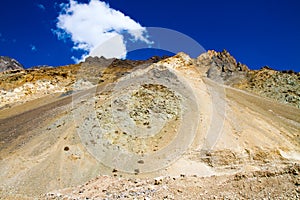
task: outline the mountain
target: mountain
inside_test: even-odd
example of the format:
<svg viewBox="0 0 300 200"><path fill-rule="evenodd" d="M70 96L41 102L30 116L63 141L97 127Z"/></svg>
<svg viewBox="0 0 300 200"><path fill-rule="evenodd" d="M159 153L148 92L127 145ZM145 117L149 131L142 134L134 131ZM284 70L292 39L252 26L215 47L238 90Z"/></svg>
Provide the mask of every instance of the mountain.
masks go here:
<svg viewBox="0 0 300 200"><path fill-rule="evenodd" d="M184 53L179 53L172 57L153 57L148 60L141 61L110 59L91 57L78 64L54 68L45 67L0 73L0 197L6 199L104 199L133 198L144 199L163 199L252 198L280 198L297 199L299 195L300 126L299 101L296 97L299 91L299 73L289 72L278 72L268 68L252 71L245 65L238 62L227 52L208 51L194 60Z"/></svg>
<svg viewBox="0 0 300 200"><path fill-rule="evenodd" d="M2 56L0 56L0 72L6 71L8 70L23 69L23 67L19 62L14 59L8 57Z"/></svg>
<svg viewBox="0 0 300 200"><path fill-rule="evenodd" d="M288 104L300 108L300 72L297 73L291 70L289 71L276 71L266 66L258 70L251 70L245 65L239 62L236 62L235 58L230 55L230 53L225 50L222 52L217 52L213 50L199 56L196 63L200 66L205 66L205 70L207 70L207 76L211 79L220 83L251 92L259 95L279 102L284 104Z"/></svg>

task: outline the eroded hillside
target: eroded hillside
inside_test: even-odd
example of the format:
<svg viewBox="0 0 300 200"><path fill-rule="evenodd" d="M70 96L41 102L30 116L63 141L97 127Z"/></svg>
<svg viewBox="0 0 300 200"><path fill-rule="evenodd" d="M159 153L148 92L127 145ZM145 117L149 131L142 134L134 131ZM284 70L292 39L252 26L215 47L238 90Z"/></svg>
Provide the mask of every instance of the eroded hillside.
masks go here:
<svg viewBox="0 0 300 200"><path fill-rule="evenodd" d="M7 199L23 198L74 199L163 198L167 199L190 198L250 198L285 197L290 199L299 197L300 119L298 105L299 74L276 72L266 68L258 71L252 71L246 66L238 62L227 52L209 51L194 59L183 53L167 58L154 57L146 61L135 61L99 58L88 58L84 63L56 68L39 68L35 69L7 71L0 74L1 84L0 137L0 196ZM282 91L286 91L294 97L287 97Z"/></svg>
<svg viewBox="0 0 300 200"><path fill-rule="evenodd" d="M251 70L245 65L239 62L236 62L235 58L230 55L225 49L223 52L209 51L207 53L200 55L196 61L200 67L204 67L207 72L207 76L211 79L216 81L220 83L228 85L260 95L279 102L284 104L288 104L300 108L300 72L297 73L291 70L287 71L276 71L268 67L264 67L259 70Z"/></svg>

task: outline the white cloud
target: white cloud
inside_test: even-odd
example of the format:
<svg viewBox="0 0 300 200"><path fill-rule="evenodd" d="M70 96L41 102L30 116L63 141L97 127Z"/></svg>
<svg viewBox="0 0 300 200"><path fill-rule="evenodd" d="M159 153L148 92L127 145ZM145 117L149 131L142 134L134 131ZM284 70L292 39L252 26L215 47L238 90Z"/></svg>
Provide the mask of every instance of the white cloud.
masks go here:
<svg viewBox="0 0 300 200"><path fill-rule="evenodd" d="M117 35L113 37L92 50L89 54L91 56L103 56L107 58L114 57L115 55L120 58L125 58L126 56L126 47L124 43L124 37L121 35Z"/></svg>
<svg viewBox="0 0 300 200"><path fill-rule="evenodd" d="M106 3L98 0L90 0L90 2L86 4L79 3L74 0L70 0L68 4L61 4L62 11L58 17L58 21L56 25L58 29L54 31L59 39L63 39L70 38L74 44L74 49L79 50L83 50L87 52L87 55L98 56L104 56L108 58L114 57L121 58L126 57L126 42L122 34L125 32L131 36L133 41L140 41L148 44L152 43L145 36L147 32L145 28L135 21L121 12L113 9Z"/></svg>
<svg viewBox="0 0 300 200"><path fill-rule="evenodd" d="M44 5L42 4L37 4L37 7L44 11L46 9Z"/></svg>

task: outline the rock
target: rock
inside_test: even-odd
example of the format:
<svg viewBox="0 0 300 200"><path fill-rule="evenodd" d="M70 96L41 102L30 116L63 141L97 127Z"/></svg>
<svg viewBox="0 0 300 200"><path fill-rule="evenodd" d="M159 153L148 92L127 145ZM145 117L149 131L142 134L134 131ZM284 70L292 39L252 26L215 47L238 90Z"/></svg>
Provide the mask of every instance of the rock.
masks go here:
<svg viewBox="0 0 300 200"><path fill-rule="evenodd" d="M109 64L115 60L116 59L107 59L104 57L103 56L99 57L94 57L91 56L87 57L83 63L83 64L88 65L104 65Z"/></svg>
<svg viewBox="0 0 300 200"><path fill-rule="evenodd" d="M0 56L0 72L6 71L10 70L23 69L23 66L17 61L16 60L9 57L4 56Z"/></svg>
<svg viewBox="0 0 300 200"><path fill-rule="evenodd" d="M242 83L236 84L238 88L246 90L277 101L284 104L288 104L300 108L300 73L287 73L274 70L268 67L263 67L262 69L249 71L247 74L246 80Z"/></svg>
<svg viewBox="0 0 300 200"><path fill-rule="evenodd" d="M239 62L237 63L234 57L231 56L230 53L225 50L221 52L217 52L213 50L209 50L208 52L203 54L198 57L196 61L197 65L201 68L205 68L207 70L206 75L207 73L207 77L220 83L224 83L230 85L240 81L241 79L245 79L246 75L249 70L247 66Z"/></svg>
<svg viewBox="0 0 300 200"><path fill-rule="evenodd" d="M267 66L262 67L260 70L251 70L245 65L241 63L236 61L233 56L229 55L231 54L225 50L221 52L217 52L213 50L210 50L206 53L202 54L196 59L196 63L199 68L206 73L207 77L219 83L232 86L241 89L256 93L257 94L277 101L284 104L288 104L300 108L300 73L297 73L291 70L286 70L281 72L272 69L271 67Z"/></svg>

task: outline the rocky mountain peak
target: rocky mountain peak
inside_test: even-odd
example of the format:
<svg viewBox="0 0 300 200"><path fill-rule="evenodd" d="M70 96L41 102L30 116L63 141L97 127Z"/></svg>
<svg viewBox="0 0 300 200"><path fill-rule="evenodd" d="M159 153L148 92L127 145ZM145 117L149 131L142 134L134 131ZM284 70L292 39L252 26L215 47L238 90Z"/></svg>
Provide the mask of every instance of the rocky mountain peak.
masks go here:
<svg viewBox="0 0 300 200"><path fill-rule="evenodd" d="M16 60L9 57L4 56L0 56L0 72L6 71L8 70L23 69L23 66L17 61Z"/></svg>
<svg viewBox="0 0 300 200"><path fill-rule="evenodd" d="M251 70L245 65L237 61L228 51L224 50L221 52L217 52L213 50L210 50L205 53L201 54L196 60L197 65L207 77L217 82L224 84L229 85L245 90L255 93L268 98L273 99L282 103L291 105L300 108L300 87L299 89L300 81L300 73L296 73L292 70L284 71L278 71L274 70L268 66L264 66L259 70Z"/></svg>
<svg viewBox="0 0 300 200"><path fill-rule="evenodd" d="M197 65L203 68L207 71L207 76L212 79L218 82L223 82L227 84L233 84L238 81L242 78L244 78L246 73L249 71L249 68L245 65L241 63L236 61L236 59L232 56L230 54L227 50L223 50L222 52L217 52L213 50L210 50L205 53L200 55L197 59L196 61Z"/></svg>

